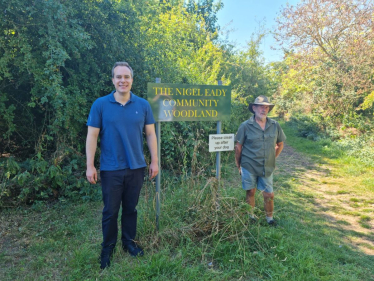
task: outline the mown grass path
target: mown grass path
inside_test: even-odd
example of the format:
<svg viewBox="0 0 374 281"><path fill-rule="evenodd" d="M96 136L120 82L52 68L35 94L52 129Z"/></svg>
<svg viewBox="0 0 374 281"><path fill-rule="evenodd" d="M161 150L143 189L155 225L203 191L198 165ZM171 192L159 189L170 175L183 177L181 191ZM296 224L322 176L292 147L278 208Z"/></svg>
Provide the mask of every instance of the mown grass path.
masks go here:
<svg viewBox="0 0 374 281"><path fill-rule="evenodd" d="M347 167L341 167L342 163L333 159L322 159L324 155L320 155L318 162L303 154L298 152L289 145L286 145L283 151L277 162L278 169L275 173L285 177L291 177L296 184L296 190L302 193L304 198L310 202L313 206L312 211L321 216L326 226L337 229L340 232L346 243L368 255L374 255L374 196L373 189L369 189L364 186L360 186L360 182L370 177L370 173L362 178L344 172Z"/></svg>

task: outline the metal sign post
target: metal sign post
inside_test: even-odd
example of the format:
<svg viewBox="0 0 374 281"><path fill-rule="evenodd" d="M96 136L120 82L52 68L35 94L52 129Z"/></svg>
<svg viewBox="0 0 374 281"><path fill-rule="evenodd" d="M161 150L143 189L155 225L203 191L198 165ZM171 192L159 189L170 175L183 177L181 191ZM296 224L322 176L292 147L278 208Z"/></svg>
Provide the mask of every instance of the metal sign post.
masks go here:
<svg viewBox="0 0 374 281"><path fill-rule="evenodd" d="M156 177L156 225L156 229L158 232L159 228L160 206L160 192L161 172L161 122L157 120L156 125L157 147L158 153L158 163L159 171L157 176ZM161 78L156 78L156 83L161 83Z"/></svg>
<svg viewBox="0 0 374 281"><path fill-rule="evenodd" d="M220 177L220 154L219 150L216 154L216 177L218 181L218 185L219 187ZM218 121L217 124L217 134L221 134L221 121ZM220 80L218 80L218 85L222 85L222 81Z"/></svg>

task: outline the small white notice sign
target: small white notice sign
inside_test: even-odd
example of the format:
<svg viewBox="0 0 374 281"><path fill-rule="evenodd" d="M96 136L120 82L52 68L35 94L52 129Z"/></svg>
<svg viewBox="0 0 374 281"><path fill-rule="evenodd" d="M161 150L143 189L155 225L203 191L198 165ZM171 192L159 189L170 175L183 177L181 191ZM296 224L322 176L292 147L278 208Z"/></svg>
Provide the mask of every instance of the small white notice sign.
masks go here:
<svg viewBox="0 0 374 281"><path fill-rule="evenodd" d="M217 134L213 135L209 135L209 152L228 151L234 150L234 134Z"/></svg>

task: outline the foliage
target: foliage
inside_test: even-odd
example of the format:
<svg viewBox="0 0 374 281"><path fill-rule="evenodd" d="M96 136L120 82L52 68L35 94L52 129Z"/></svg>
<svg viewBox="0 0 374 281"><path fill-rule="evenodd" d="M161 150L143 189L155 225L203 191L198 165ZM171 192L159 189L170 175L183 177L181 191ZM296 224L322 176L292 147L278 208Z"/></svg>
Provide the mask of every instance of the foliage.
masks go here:
<svg viewBox="0 0 374 281"><path fill-rule="evenodd" d="M296 135L298 136L307 138L313 140L317 140L321 138L323 132L323 128L319 119L318 116L302 115L298 115L300 116L294 116L290 118L290 123L297 127L297 131Z"/></svg>
<svg viewBox="0 0 374 281"><path fill-rule="evenodd" d="M238 52L231 55L231 60L229 58L226 66L230 81L233 86L237 97L241 100L239 101L247 104L253 101L258 95L272 95L271 85L269 79L260 48L260 44L265 34L259 34L255 36L252 36L252 40L247 44L247 49ZM232 52L231 50L227 50L227 53Z"/></svg>
<svg viewBox="0 0 374 281"><path fill-rule="evenodd" d="M216 15L219 10L223 8L223 4L222 1L217 1L219 2L214 3L214 0L189 0L186 4L187 10L190 13L195 13L203 18L206 28L206 30L212 33L216 32L219 28L220 27L216 24L218 19Z"/></svg>
<svg viewBox="0 0 374 281"><path fill-rule="evenodd" d="M329 120L325 120L321 115L310 115L300 114L298 115L291 116L288 122L295 130L294 135L318 142L327 142L331 144L334 150L341 151L346 154L353 157L369 166L373 166L374 146L374 128L361 116L354 114L344 116L342 122L342 126L338 129L328 126Z"/></svg>
<svg viewBox="0 0 374 281"><path fill-rule="evenodd" d="M48 201L55 200L64 201L68 199L76 201L78 200L83 201L99 200L101 197L101 191L98 185L92 186L87 182L84 176L85 164L82 160L83 158L71 151L67 149L62 157L52 159L48 161L42 158L40 152L32 159L28 159L21 163L17 163L12 156L0 163L0 169L2 172L0 179L0 208L7 207L13 207L21 203L34 204L32 203L48 200Z"/></svg>
<svg viewBox="0 0 374 281"><path fill-rule="evenodd" d="M286 57L285 62L288 68L282 73L283 77L281 86L277 95L277 100L282 101L283 105L287 106L286 110L290 110L321 115L325 117L331 117L333 124L339 124L342 116L355 112L373 118L372 93L374 89L373 71L374 65L373 46L374 34L372 30L372 16L374 9L372 1L362 0L306 0L295 6L287 5L283 10L278 20L278 29L277 38L286 49Z"/></svg>
<svg viewBox="0 0 374 281"><path fill-rule="evenodd" d="M211 38L214 34L204 30L205 24L198 15L189 13L182 5L168 7L170 8L166 10L159 8L157 13L153 17L149 17L149 14L145 14L139 17L143 23L140 30L141 37L141 54L143 58L143 69L150 71L144 82L149 82L151 78L160 77L162 82L175 83L203 84L216 83L222 60L219 48L213 43Z"/></svg>
<svg viewBox="0 0 374 281"><path fill-rule="evenodd" d="M349 155L354 157L358 159L364 163L369 167L374 167L374 133L370 134L342 139L335 143L336 147L344 151Z"/></svg>

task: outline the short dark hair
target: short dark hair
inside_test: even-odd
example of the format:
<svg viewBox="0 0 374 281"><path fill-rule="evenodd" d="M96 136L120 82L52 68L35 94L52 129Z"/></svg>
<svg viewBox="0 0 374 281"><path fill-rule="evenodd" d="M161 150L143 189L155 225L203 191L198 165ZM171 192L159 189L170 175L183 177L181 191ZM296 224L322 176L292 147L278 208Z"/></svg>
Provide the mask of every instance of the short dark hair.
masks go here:
<svg viewBox="0 0 374 281"><path fill-rule="evenodd" d="M113 67L112 70L112 78L114 78L114 69L118 66L124 66L128 68L129 68L129 69L131 73L131 77L133 78L133 70L130 65L126 62L116 62Z"/></svg>

